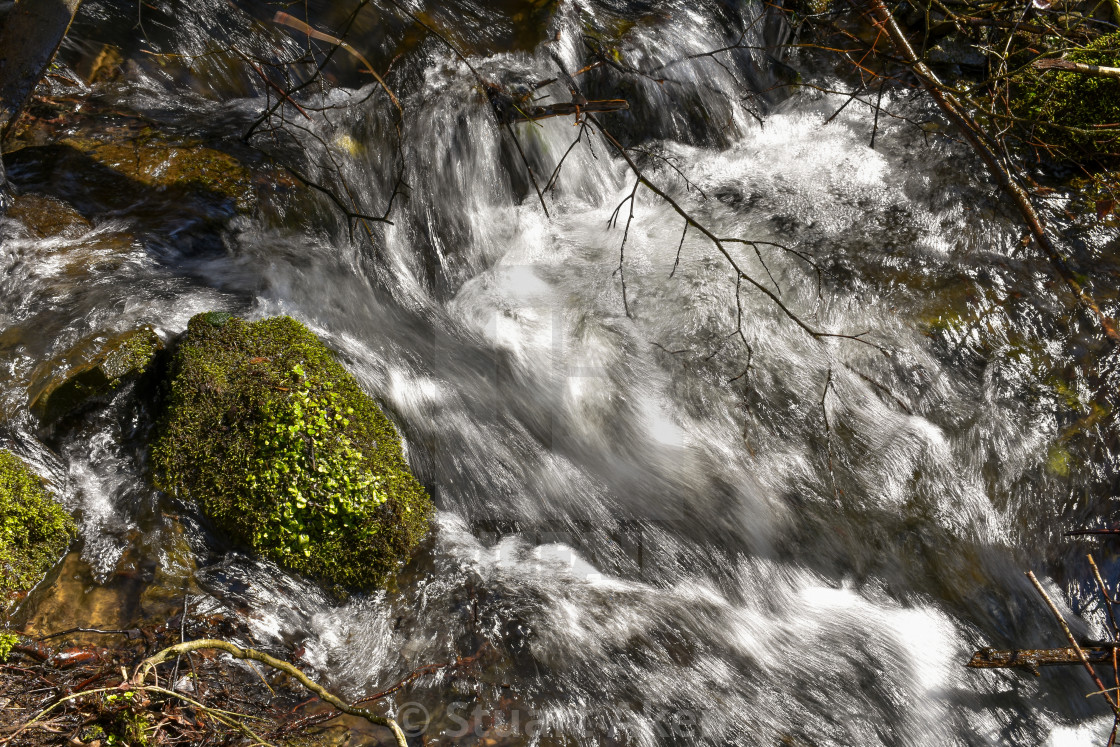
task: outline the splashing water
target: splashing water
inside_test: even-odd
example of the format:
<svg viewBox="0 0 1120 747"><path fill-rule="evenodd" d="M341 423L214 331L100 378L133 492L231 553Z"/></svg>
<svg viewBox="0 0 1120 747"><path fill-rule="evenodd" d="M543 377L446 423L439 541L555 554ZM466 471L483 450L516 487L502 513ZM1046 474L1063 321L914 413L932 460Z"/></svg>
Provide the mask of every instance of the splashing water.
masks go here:
<svg viewBox="0 0 1120 747"><path fill-rule="evenodd" d="M264 210L229 221L210 251L189 237L208 221L148 196L61 237L41 238L18 215L5 218L0 242L1 410L30 454L38 451L25 399L36 367L90 334L150 323L169 339L195 312L220 308L254 317L290 313L320 333L402 427L410 461L440 508L436 532L391 591L333 603L313 586L218 545L186 516L199 582L213 603L245 613L260 639L305 647L304 662L351 699L369 695L414 667L493 647L499 657L476 681L438 678L395 702L396 715L438 745L501 738L512 744L902 745L1079 743L1105 728L1073 672L1029 679L962 668L974 646L1056 641L1020 573L1055 552L1045 523L1074 509L1053 506L1053 496L1086 493L1094 478L1055 463L1054 448L1069 418L1038 362L1070 357L1052 338L1057 302L1034 266L1010 253L1019 232L959 147L895 119L878 121L875 149L868 146L874 113L812 91L740 101L743 75L759 90L774 85L774 61L748 50L726 65L702 54L746 29L768 43L761 7L667 2L650 12L633 2L561 2L539 39L505 28L511 10L459 2L474 65L485 79L528 83L588 64L583 36L626 20L627 62L672 80L629 79L630 114L601 124L642 149L642 171L718 236L770 243L724 245L734 261L812 329L862 338L812 337L760 290L737 281L727 258L662 200L634 184L634 175L607 141L561 117L513 126L538 177L550 174L578 134L542 210L508 133L496 121L469 71L433 39L412 56L402 80L406 195L369 241L328 215ZM133 440L142 414L120 402L53 444L63 460L51 472L82 521L83 557L96 580L110 577L132 545L156 556L178 509L145 486L143 449ZM383 205L393 183L389 108L374 86L328 96L369 100L309 121L299 147L333 142L345 177L364 205ZM261 112L265 91L247 90L229 104L235 76L194 79L192 93L138 63L113 96L183 127L241 125ZM246 45L265 44L225 2L201 3L163 42L183 54L200 53L220 26ZM7 166L16 191L66 192L17 164ZM897 95L890 105L921 115L923 103Z"/></svg>

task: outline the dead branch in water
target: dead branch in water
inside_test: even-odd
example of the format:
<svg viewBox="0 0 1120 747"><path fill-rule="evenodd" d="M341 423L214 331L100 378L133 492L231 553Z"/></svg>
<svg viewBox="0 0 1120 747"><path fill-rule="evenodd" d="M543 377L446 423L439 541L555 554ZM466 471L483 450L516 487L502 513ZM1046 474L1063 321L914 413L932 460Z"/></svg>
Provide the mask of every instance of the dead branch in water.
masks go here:
<svg viewBox="0 0 1120 747"><path fill-rule="evenodd" d="M1113 727L1107 742L1108 747L1114 745L1120 729L1120 629L1114 609L1114 597L1103 580L1095 560L1090 553L1087 558L1106 612L1105 624L1110 640L1103 642L1096 641L1083 645L1077 641L1060 611L1032 571L1025 573L1041 597L1070 644L1070 647L1050 649L1016 649L1002 650L983 648L975 652L966 666L977 669L1024 669L1039 677L1041 666L1082 665L1098 688L1085 697L1103 696L1114 715ZM1107 688L1097 672L1093 664L1111 666L1115 687Z"/></svg>
<svg viewBox="0 0 1120 747"><path fill-rule="evenodd" d="M1111 664L1114 647L1086 646L1078 650L1070 647L1047 649L1016 649L1000 650L992 648L983 648L976 651L966 666L970 668L987 669L1023 669L1040 676L1038 668L1044 666L1083 665L1081 654L1092 664Z"/></svg>

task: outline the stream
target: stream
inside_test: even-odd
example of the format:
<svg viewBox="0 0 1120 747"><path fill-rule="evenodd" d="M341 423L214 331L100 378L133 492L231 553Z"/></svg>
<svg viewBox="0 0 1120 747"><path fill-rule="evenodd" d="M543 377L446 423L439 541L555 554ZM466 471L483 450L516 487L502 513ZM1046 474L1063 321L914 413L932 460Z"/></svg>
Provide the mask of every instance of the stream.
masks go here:
<svg viewBox="0 0 1120 747"><path fill-rule="evenodd" d="M307 37L267 22L277 7L263 0L135 4L88 0L62 52L75 70L106 42L122 50L118 74L68 95L94 95L98 113L59 128L75 143L96 135L146 148L152 129L229 153L248 165L252 205L118 182L108 150L80 156L40 141L4 155L14 207L0 222L0 440L47 474L80 523L80 539L53 582L35 591L22 611L28 629L127 625L179 609L185 589L193 611L244 617L258 644L301 649L304 668L350 700L374 693L418 667L494 649L478 677L432 676L390 698L388 710L431 745L1103 745L1113 719L1081 670L977 671L963 667L977 647L1062 646L1063 636L1023 572L1033 569L1085 636L1106 637L1084 554L1092 550L1108 580L1120 578L1120 559L1108 544L1063 538L1062 532L1110 520L1116 453L1111 400L1120 368L1095 326L1020 239L1025 231L965 146L946 136L931 105L915 92L887 89L883 113L818 88L846 89L836 70L818 66L814 86L790 87L789 65L758 48L689 58L745 38L757 48L785 41L789 31L757 3L605 0L406 3L465 50L481 77L516 89L589 64L588 38L622 37L628 65L659 73L644 78L605 68L586 74L589 98L627 98L631 110L594 116L632 150L645 175L717 235L761 242L724 244L736 263L783 304L737 278L715 245L644 187L629 204L635 175L595 126L583 133L571 115L511 125L542 187L568 151L543 210L516 148L463 61L398 15L369 9L348 38L382 70L399 54L389 81L404 108L399 157L392 104L352 57L339 54L336 88L308 100L333 109L289 112L293 135L252 140L279 157L302 159L314 181L340 174L365 212L380 216L404 166L389 224L348 221L328 199L304 188L238 139L275 95L234 55L211 54L216 45L275 55L298 52ZM81 341L150 324L169 343L194 314L215 309L253 318L290 314L318 333L400 427L408 460L438 506L434 531L390 589L337 602L313 584L221 543L188 506L149 488L145 476L150 397L130 389L65 429L41 430L28 408L28 392ZM1112 268L1116 232L1088 226L1079 232L1078 258ZM350 10L324 0L297 9L325 29L340 29ZM38 231L26 197L65 222ZM781 306L815 329L849 337L812 337ZM1116 283L1100 297L1115 310ZM566 101L561 82L541 89Z"/></svg>

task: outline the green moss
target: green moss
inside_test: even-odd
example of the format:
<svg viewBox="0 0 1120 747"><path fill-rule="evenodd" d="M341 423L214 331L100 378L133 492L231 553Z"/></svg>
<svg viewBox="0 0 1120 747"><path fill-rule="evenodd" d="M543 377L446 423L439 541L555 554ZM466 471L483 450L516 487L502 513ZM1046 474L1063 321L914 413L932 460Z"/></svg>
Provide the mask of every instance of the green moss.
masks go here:
<svg viewBox="0 0 1120 747"><path fill-rule="evenodd" d="M202 314L192 318L175 354L167 406L152 453L155 482L163 490L197 501L205 514L229 537L292 570L348 588L378 587L413 550L427 530L432 503L403 460L399 436L387 418L312 332L292 318L280 317L249 323L241 319Z"/></svg>
<svg viewBox="0 0 1120 747"><path fill-rule="evenodd" d="M117 380L134 372L142 374L155 355L162 347L162 343L154 330L149 327L145 327L133 333L128 334L119 345L106 354L103 367L108 375Z"/></svg>
<svg viewBox="0 0 1120 747"><path fill-rule="evenodd" d="M0 450L0 611L5 607L5 600L18 593L31 590L66 551L76 532L74 521L51 497L40 480L19 458L7 451Z"/></svg>
<svg viewBox="0 0 1120 747"><path fill-rule="evenodd" d="M8 632L0 633L0 662L4 662L8 661L10 655L15 645L19 644L19 636L13 633Z"/></svg>
<svg viewBox="0 0 1120 747"><path fill-rule="evenodd" d="M1044 72L1030 68L1016 78L1015 94L1012 100L1013 111L1018 116L1044 123L1036 126L1026 125L1032 132L1032 140L1063 148L1065 158L1074 160L1083 155L1100 156L1115 154L1120 150L1120 137L1116 132L1082 133L1046 126L1047 123L1087 130L1096 125L1120 123L1120 79L1092 76L1053 70ZM1120 31L1096 39L1084 49L1071 51L1063 57L1070 61L1112 67L1120 65Z"/></svg>

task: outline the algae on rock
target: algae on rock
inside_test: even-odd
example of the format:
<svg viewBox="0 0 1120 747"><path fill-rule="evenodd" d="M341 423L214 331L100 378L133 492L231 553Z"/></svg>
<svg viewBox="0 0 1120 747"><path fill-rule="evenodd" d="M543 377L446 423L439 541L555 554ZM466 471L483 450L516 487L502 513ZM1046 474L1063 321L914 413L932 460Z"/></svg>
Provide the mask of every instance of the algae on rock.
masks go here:
<svg viewBox="0 0 1120 747"><path fill-rule="evenodd" d="M83 343L71 354L90 359L59 376L59 371L50 371L47 379L31 397L31 410L43 423L49 423L77 410L92 401L108 396L126 382L137 378L144 372L163 345L155 331L146 326L119 335L103 343L96 341ZM87 349L92 347L96 352L90 355Z"/></svg>
<svg viewBox="0 0 1120 747"><path fill-rule="evenodd" d="M0 450L0 612L4 612L13 597L34 587L66 551L77 532L75 523L65 510L54 501L39 479L20 458L5 450Z"/></svg>
<svg viewBox="0 0 1120 747"><path fill-rule="evenodd" d="M391 573L409 556L428 529L432 503L404 461L399 437L390 421L316 336L296 320L282 316L252 323L217 312L192 317L174 357L166 406L152 454L155 484L162 490L198 502L204 514L229 537L292 570L347 588L372 588L383 585Z"/></svg>
<svg viewBox="0 0 1120 747"><path fill-rule="evenodd" d="M64 137L60 143L71 147L102 165L126 176L140 185L157 189L184 187L208 191L233 201L239 210L249 210L254 200L251 172L233 156L195 141L177 143L149 130L130 141L93 137Z"/></svg>

